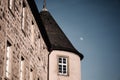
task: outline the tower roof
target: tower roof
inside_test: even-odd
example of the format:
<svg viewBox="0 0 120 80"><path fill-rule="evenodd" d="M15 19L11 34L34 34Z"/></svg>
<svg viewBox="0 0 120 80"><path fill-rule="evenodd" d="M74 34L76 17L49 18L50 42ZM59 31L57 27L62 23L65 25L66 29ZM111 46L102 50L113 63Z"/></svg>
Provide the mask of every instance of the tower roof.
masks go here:
<svg viewBox="0 0 120 80"><path fill-rule="evenodd" d="M34 1L35 0L27 0L30 8L32 12L38 26L42 36L46 44L49 51L56 50L63 50L75 53L76 54L79 56L80 56L81 60L83 59L83 55L76 50L65 35L60 28L54 19L49 12L50 11L44 10L43 9L40 13L39 15L39 13L36 5Z"/></svg>
<svg viewBox="0 0 120 80"><path fill-rule="evenodd" d="M53 50L62 50L72 52L80 56L81 59L83 59L83 55L76 50L68 39L60 28L59 26L51 15L48 11L43 11L43 9L40 13L40 16L42 27L44 27L45 33L47 35L43 36L46 38L46 36L48 41L45 40L46 43L48 47L48 50L52 51Z"/></svg>

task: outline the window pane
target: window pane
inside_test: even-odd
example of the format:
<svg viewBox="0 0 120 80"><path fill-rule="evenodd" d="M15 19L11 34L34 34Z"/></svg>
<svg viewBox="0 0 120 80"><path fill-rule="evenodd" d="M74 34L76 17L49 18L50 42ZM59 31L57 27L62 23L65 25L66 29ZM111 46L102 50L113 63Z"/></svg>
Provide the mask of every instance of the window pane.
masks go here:
<svg viewBox="0 0 120 80"><path fill-rule="evenodd" d="M59 68L62 68L62 65L59 65Z"/></svg>
<svg viewBox="0 0 120 80"><path fill-rule="evenodd" d="M65 70L66 70L66 66L65 68L62 69Z"/></svg>
<svg viewBox="0 0 120 80"><path fill-rule="evenodd" d="M63 58L63 63L66 64L66 60L67 59Z"/></svg>
<svg viewBox="0 0 120 80"><path fill-rule="evenodd" d="M59 63L62 63L62 58L59 58Z"/></svg>
<svg viewBox="0 0 120 80"><path fill-rule="evenodd" d="M59 73L62 73L62 65L59 65Z"/></svg>
<svg viewBox="0 0 120 80"><path fill-rule="evenodd" d="M63 65L63 68L66 68L66 65Z"/></svg>
<svg viewBox="0 0 120 80"><path fill-rule="evenodd" d="M66 70L64 70L63 73L66 74Z"/></svg>
<svg viewBox="0 0 120 80"><path fill-rule="evenodd" d="M62 73L61 69L60 71L59 69L59 73Z"/></svg>

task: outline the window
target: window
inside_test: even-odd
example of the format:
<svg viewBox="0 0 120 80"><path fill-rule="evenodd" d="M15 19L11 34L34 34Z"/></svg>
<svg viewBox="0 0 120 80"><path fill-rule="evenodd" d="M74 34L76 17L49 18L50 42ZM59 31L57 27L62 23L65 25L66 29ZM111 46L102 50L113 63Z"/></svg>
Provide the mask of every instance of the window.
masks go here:
<svg viewBox="0 0 120 80"><path fill-rule="evenodd" d="M34 41L34 24L32 20L31 29L31 42L33 45Z"/></svg>
<svg viewBox="0 0 120 80"><path fill-rule="evenodd" d="M12 50L11 52L12 48L11 50L12 44L11 46L10 42L7 41L7 45L6 58L6 72L5 70L6 74L6 77L9 78L10 78L11 72L11 61L12 63L11 57L12 53L11 55Z"/></svg>
<svg viewBox="0 0 120 80"><path fill-rule="evenodd" d="M30 80L33 80L33 71L34 70L30 69Z"/></svg>
<svg viewBox="0 0 120 80"><path fill-rule="evenodd" d="M13 9L14 5L14 0L9 0L8 3L9 8L12 9Z"/></svg>
<svg viewBox="0 0 120 80"><path fill-rule="evenodd" d="M64 57L59 57L58 60L58 74L63 75L68 75L68 63L67 65L68 61L68 58Z"/></svg>
<svg viewBox="0 0 120 80"><path fill-rule="evenodd" d="M23 80L24 78L23 74L24 76L24 58L21 56L20 69L20 80Z"/></svg>
<svg viewBox="0 0 120 80"><path fill-rule="evenodd" d="M26 16L26 5L24 1L23 2L22 14L22 28L24 31L25 26Z"/></svg>

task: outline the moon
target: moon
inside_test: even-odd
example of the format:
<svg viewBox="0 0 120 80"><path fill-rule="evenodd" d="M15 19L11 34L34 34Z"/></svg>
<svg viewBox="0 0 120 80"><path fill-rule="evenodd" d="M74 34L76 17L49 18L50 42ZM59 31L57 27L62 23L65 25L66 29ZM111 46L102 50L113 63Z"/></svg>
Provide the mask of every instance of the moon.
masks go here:
<svg viewBox="0 0 120 80"><path fill-rule="evenodd" d="M82 37L80 37L80 40L83 41L85 39Z"/></svg>

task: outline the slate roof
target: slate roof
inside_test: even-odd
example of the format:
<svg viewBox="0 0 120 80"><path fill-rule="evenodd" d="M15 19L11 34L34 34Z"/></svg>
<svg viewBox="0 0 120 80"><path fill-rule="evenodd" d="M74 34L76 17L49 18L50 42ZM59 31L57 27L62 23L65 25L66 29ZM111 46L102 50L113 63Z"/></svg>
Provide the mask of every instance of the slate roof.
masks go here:
<svg viewBox="0 0 120 80"><path fill-rule="evenodd" d="M80 56L82 60L83 56L83 55L76 50L66 36L60 28L59 26L49 12L50 11L41 11L40 13L41 23L45 29L47 34L48 39L49 39L50 44L50 48L49 46L50 50L62 50L72 52Z"/></svg>
<svg viewBox="0 0 120 80"><path fill-rule="evenodd" d="M55 50L60 50L72 52L78 55L79 57L80 55L81 60L83 59L83 55L75 49L71 43L60 28L59 26L49 12L50 11L41 11L39 15L39 13L35 3L34 0L27 0L30 6L28 7L30 7L33 14L33 16L34 16L39 28L43 38L47 46L48 51L52 52L50 51Z"/></svg>

